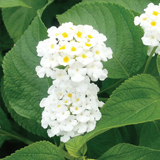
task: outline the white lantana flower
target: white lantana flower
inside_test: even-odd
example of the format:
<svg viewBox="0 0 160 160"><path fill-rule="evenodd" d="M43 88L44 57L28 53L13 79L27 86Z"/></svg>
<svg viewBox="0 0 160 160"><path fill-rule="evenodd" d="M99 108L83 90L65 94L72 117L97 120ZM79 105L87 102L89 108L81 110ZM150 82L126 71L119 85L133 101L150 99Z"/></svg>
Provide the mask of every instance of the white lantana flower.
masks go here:
<svg viewBox="0 0 160 160"><path fill-rule="evenodd" d="M49 94L48 97L42 99L40 103L40 107L44 109L42 115L41 126L46 129L49 137L52 137L56 135L61 137L61 141L66 142L71 138L92 131L96 127L96 123L102 116L98 108L103 107L104 103L98 100L97 93L99 92L99 88L95 84L90 82L91 81L103 80L107 77L108 71L105 69L103 69L103 65L101 61L106 61L112 58L112 49L108 47L103 43L107 40L106 36L96 30L92 26L86 25L80 25L76 26L69 22L68 23L64 23L59 27L52 27L47 30L49 38L39 42L37 46L37 55L41 58L40 62L40 66L37 66L35 70L40 78L43 78L45 75L53 80L52 85L48 89L47 93Z"/></svg>
<svg viewBox="0 0 160 160"><path fill-rule="evenodd" d="M51 137L56 136L54 135L61 136L66 136L63 134L67 132L72 132L72 136L70 135L69 139L76 136L76 135L85 133L91 127L87 125L89 120L90 121L95 122L101 118L101 113L98 108L102 106L99 106L100 103L97 96L97 92L98 90L96 85L92 83L92 85L89 81L85 81L87 86L85 90L81 90L77 91L74 83L73 87L71 84L71 80L68 81L61 81L61 83L64 83L63 87L53 85L49 88L48 93L50 93L48 97L47 98L43 98L40 103L40 106L44 108L44 110L42 114L42 118L41 122L43 128L49 128L48 131L48 135ZM63 91L61 96L59 96L59 90ZM93 99L95 100L91 100L91 91L93 94ZM84 105L86 101L87 105ZM61 140L63 141L63 137ZM79 85L79 83L76 84Z"/></svg>
<svg viewBox="0 0 160 160"><path fill-rule="evenodd" d="M144 36L142 37L142 41L144 45L147 45L151 47L158 47L160 44L160 13L160 2L159 5L154 5L153 3L149 3L151 4L148 4L147 8L144 9L145 13L141 14L138 18L138 16L135 17L134 22L135 25L139 25L143 28L144 32ZM154 51L160 55L160 52L156 49L156 51Z"/></svg>
<svg viewBox="0 0 160 160"><path fill-rule="evenodd" d="M52 27L48 29L48 39L39 42L37 46L37 55L42 58L40 62L41 68L36 69L37 75L41 78L42 78L46 75L48 77L54 78L54 73L50 73L50 72L54 72L54 68L61 66L67 67L66 71L69 72L70 78L71 76L72 81L77 82L81 82L84 78L84 70L86 70L90 64L95 62L96 61L107 61L107 60L112 58L112 52L111 48L107 47L104 43L107 39L106 36L100 33L91 26L87 25L81 25L75 26L72 22L68 22L57 28L56 27ZM80 65L81 63L81 68L83 68L83 71L81 75L79 74L76 76L70 72L73 71L73 65L77 64L78 61ZM89 78L93 79L93 77L88 74ZM99 72L100 73L104 74L104 70ZM99 75L98 79L100 79L101 75ZM104 66L102 66L101 71L103 67Z"/></svg>

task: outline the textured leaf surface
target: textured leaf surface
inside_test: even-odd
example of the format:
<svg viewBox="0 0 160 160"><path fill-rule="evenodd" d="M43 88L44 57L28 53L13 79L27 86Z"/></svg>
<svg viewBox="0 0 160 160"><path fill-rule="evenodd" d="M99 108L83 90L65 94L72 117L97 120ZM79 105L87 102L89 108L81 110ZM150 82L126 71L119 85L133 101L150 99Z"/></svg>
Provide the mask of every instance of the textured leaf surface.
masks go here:
<svg viewBox="0 0 160 160"><path fill-rule="evenodd" d="M137 12L142 13L144 12L144 8L146 8L149 3L153 2L155 4L159 4L159 0L147 0L143 1L137 0L83 0L83 2L103 2L116 3L123 6L128 9L133 10Z"/></svg>
<svg viewBox="0 0 160 160"><path fill-rule="evenodd" d="M46 160L44 159L49 160L64 160L64 159L56 146L49 142L43 141L39 142L38 142L30 145L22 149L19 149L21 150L15 152L15 153L8 157L4 158L4 160Z"/></svg>
<svg viewBox="0 0 160 160"><path fill-rule="evenodd" d="M104 62L104 66L108 71L108 78L127 78L134 73L140 69L144 63L147 55L146 56L147 51L145 46L142 43L141 38L143 34L142 30L139 26L135 26L133 22L134 21L134 17L132 13L121 6L116 4L104 3L93 2L95 3L83 3L75 6L71 9L63 14L58 16L58 19L60 23L72 21L75 25L82 24L86 24L91 25L97 30L107 36L108 40L107 39L106 45L112 48L113 52L113 59L109 60L105 64Z"/></svg>
<svg viewBox="0 0 160 160"><path fill-rule="evenodd" d="M25 3L31 7L32 8L17 7L2 9L2 13L4 22L8 32L11 38L13 38L14 42L18 42L16 41L19 40L21 36L28 27L31 22L36 15L36 11L41 8L45 5L47 1L45 0L24 0Z"/></svg>
<svg viewBox="0 0 160 160"><path fill-rule="evenodd" d="M7 107L8 110L14 120L21 126L25 129L34 134L47 138L48 136L46 130L41 127L40 123L39 123L34 120L29 119L21 116L13 110L9 104L9 102L6 96L4 90L4 86L2 82L1 84L1 89L2 97L6 107Z"/></svg>
<svg viewBox="0 0 160 160"><path fill-rule="evenodd" d="M0 7L3 8L14 7L16 6L29 7L27 8L31 7L26 4L21 0L0 0Z"/></svg>
<svg viewBox="0 0 160 160"><path fill-rule="evenodd" d="M102 116L101 120L97 122L97 124L96 128L92 132L88 133L83 136L76 137L65 144L68 150L72 149L74 149L76 153L78 149L89 140L99 134L112 128L133 124L144 123L142 122L152 121L158 119L160 119L160 105L159 107L160 99L160 87L159 83L155 78L151 76L146 74L142 74L134 77L127 80L115 90L109 99L101 110L102 114ZM77 147L74 146L76 145Z"/></svg>
<svg viewBox="0 0 160 160"><path fill-rule="evenodd" d="M160 56L158 54L157 56L157 66L159 74L160 76Z"/></svg>
<svg viewBox="0 0 160 160"><path fill-rule="evenodd" d="M47 90L49 86L48 81L48 80L44 78L42 79L38 78L35 71L35 67L39 64L40 60L37 56L36 49L36 47L39 41L46 38L46 33L47 35L46 29L41 21L38 17L36 17L31 25L25 33L21 38L21 39L11 51L7 53L6 57L5 55L3 66L4 70L4 89L6 96L9 101L10 106L21 116L38 121L39 123L41 119L41 114L42 110L39 106L41 99L47 96Z"/></svg>
<svg viewBox="0 0 160 160"><path fill-rule="evenodd" d="M6 115L2 109L1 107L0 109L0 129L2 129L6 131L9 131L13 129L11 129L11 125L9 121L10 120L8 120Z"/></svg>
<svg viewBox="0 0 160 160"><path fill-rule="evenodd" d="M119 143L122 143L123 141L120 133L118 129L112 129L95 137L89 141L88 141L87 145L88 151L87 151L89 159L90 158L95 158L93 159L97 158L96 159L98 158L110 148Z"/></svg>
<svg viewBox="0 0 160 160"><path fill-rule="evenodd" d="M159 160L160 155L160 151L153 150L148 148L136 146L129 144L119 144L113 147L99 158L98 160L107 160L105 159L110 160Z"/></svg>
<svg viewBox="0 0 160 160"><path fill-rule="evenodd" d="M158 150L160 150L160 121L152 121L154 122L149 122L145 124L144 125L141 132L140 139L140 145L143 146Z"/></svg>

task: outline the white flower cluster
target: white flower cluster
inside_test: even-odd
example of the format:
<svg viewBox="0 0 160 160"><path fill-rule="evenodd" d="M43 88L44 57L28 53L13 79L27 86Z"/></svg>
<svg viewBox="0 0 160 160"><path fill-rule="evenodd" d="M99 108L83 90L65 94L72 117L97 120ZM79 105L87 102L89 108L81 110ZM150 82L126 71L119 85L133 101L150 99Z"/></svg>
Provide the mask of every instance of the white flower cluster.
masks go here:
<svg viewBox="0 0 160 160"><path fill-rule="evenodd" d="M134 22L135 25L139 25L143 28L144 32L144 36L142 38L143 44L146 45L147 45L152 48L156 46L158 46L155 52L159 54L160 56L160 4L158 5L154 5L153 3L149 3L146 9L144 9L145 13L141 14L138 18L138 16L135 17Z"/></svg>
<svg viewBox="0 0 160 160"><path fill-rule="evenodd" d="M78 82L83 81L86 75L90 77L92 81L97 81L98 79L103 80L107 77L107 70L103 68L101 61L106 61L112 57L112 50L108 47L106 47L104 43L107 39L103 34L98 33L98 31L94 30L92 26L86 25L81 25L75 26L70 22L62 24L59 28L54 27L48 28L48 36L49 38L43 41L39 42L37 47L38 57L42 57L40 62L41 66L36 66L36 70L39 77L43 78L45 74L48 77L55 79L56 72L55 68L59 66L66 66L67 68L68 75L71 77L72 81Z"/></svg>
<svg viewBox="0 0 160 160"><path fill-rule="evenodd" d="M43 107L42 117L41 124L43 128L49 128L47 131L49 136L52 137L56 135L61 137L61 141L66 142L72 137L92 131L95 127L97 122L101 117L101 112L99 111L99 107L102 107L104 103L99 101L97 95L99 88L94 83L90 83L90 80L97 81L98 79L103 80L107 77L107 70L103 68L101 61L106 61L112 57L112 52L111 48L105 46L104 42L108 39L102 34L98 33L98 31L94 30L92 26L86 25L81 25L75 26L71 22L62 24L59 28L54 27L48 28L48 36L49 38L39 42L37 46L37 52L39 57L42 57L40 63L41 66L37 66L36 69L37 74L41 79L45 76L53 78L53 84L48 90L49 97L43 98L40 103L40 107ZM64 69L57 68L59 67Z"/></svg>

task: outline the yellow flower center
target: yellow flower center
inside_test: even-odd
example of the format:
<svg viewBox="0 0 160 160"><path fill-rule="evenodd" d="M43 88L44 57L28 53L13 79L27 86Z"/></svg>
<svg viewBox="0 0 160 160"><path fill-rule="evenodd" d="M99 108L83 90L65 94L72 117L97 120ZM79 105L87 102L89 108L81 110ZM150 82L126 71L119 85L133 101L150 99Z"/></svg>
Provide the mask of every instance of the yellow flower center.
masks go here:
<svg viewBox="0 0 160 160"><path fill-rule="evenodd" d="M96 50L98 51L94 52L98 55L100 54L100 51Z"/></svg>
<svg viewBox="0 0 160 160"><path fill-rule="evenodd" d="M88 57L84 54L82 54L82 58L84 58L84 59Z"/></svg>
<svg viewBox="0 0 160 160"><path fill-rule="evenodd" d="M78 31L77 33L77 37L81 38L82 34L83 33Z"/></svg>
<svg viewBox="0 0 160 160"><path fill-rule="evenodd" d="M60 34L56 33L55 36L58 36Z"/></svg>
<svg viewBox="0 0 160 160"><path fill-rule="evenodd" d="M153 13L152 14L156 16L159 14L157 11L153 11Z"/></svg>
<svg viewBox="0 0 160 160"><path fill-rule="evenodd" d="M143 21L147 20L147 17L143 17L142 19Z"/></svg>
<svg viewBox="0 0 160 160"><path fill-rule="evenodd" d="M93 37L90 35L88 35L88 38L92 39Z"/></svg>
<svg viewBox="0 0 160 160"><path fill-rule="evenodd" d="M77 49L73 46L71 49L71 51L76 51Z"/></svg>
<svg viewBox="0 0 160 160"><path fill-rule="evenodd" d="M62 32L62 36L65 38L68 38L68 34L65 32L63 34Z"/></svg>
<svg viewBox="0 0 160 160"><path fill-rule="evenodd" d="M59 50L64 50L65 49L65 45L61 47L60 46Z"/></svg>
<svg viewBox="0 0 160 160"><path fill-rule="evenodd" d="M70 92L68 95L69 98L72 98L72 94Z"/></svg>
<svg viewBox="0 0 160 160"><path fill-rule="evenodd" d="M156 23L158 22L152 21L151 24L151 26L156 26Z"/></svg>
<svg viewBox="0 0 160 160"><path fill-rule="evenodd" d="M81 98L77 98L76 101L78 102L80 99Z"/></svg>
<svg viewBox="0 0 160 160"><path fill-rule="evenodd" d="M64 103L68 103L67 99Z"/></svg>
<svg viewBox="0 0 160 160"><path fill-rule="evenodd" d="M69 59L67 55L65 58L64 56L63 62L68 63L69 61Z"/></svg>
<svg viewBox="0 0 160 160"><path fill-rule="evenodd" d="M61 105L56 106L59 108Z"/></svg>
<svg viewBox="0 0 160 160"><path fill-rule="evenodd" d="M85 42L85 44L88 48L89 46L90 48L91 44Z"/></svg>
<svg viewBox="0 0 160 160"><path fill-rule="evenodd" d="M78 110L80 109L77 107L75 107L76 112Z"/></svg>
<svg viewBox="0 0 160 160"><path fill-rule="evenodd" d="M52 50L54 48L54 44L51 44L50 48L51 46Z"/></svg>

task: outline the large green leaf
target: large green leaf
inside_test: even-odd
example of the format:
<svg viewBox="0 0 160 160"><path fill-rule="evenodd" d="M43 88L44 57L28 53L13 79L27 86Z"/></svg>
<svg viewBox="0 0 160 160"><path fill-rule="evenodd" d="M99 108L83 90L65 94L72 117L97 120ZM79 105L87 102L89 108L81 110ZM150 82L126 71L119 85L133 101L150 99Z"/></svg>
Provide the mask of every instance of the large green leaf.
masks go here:
<svg viewBox="0 0 160 160"><path fill-rule="evenodd" d="M24 0L25 3L31 7L32 8L16 7L10 8L6 8L2 9L2 13L4 22L8 32L10 36L14 41L15 42L20 39L21 36L25 31L28 27L31 22L36 15L36 11L44 6L47 2L47 0Z"/></svg>
<svg viewBox="0 0 160 160"><path fill-rule="evenodd" d="M40 141L42 142L38 142L30 145L24 148L17 151L13 154L12 155L5 158L2 160L46 160L44 159L49 160L64 160L64 159L61 154L57 147L51 143L46 141Z"/></svg>
<svg viewBox="0 0 160 160"><path fill-rule="evenodd" d="M140 145L143 146L158 150L160 150L160 121L152 121L154 122L149 122L144 125L141 132L140 139Z"/></svg>
<svg viewBox="0 0 160 160"><path fill-rule="evenodd" d="M11 125L6 115L0 106L0 129L7 131L11 131L12 130Z"/></svg>
<svg viewBox="0 0 160 160"><path fill-rule="evenodd" d="M89 140L99 134L112 128L133 124L144 123L142 122L152 121L158 119L160 119L160 85L158 81L153 77L151 75L143 74L142 75L138 75L125 81L122 85L115 90L109 99L101 110L102 114L102 116L101 120L97 122L97 125L95 129L89 133L88 133L83 136L76 137L72 139L66 143L67 150L72 150L72 152L77 152L79 148Z"/></svg>
<svg viewBox="0 0 160 160"><path fill-rule="evenodd" d="M151 1L155 4L159 4L159 0L148 0L143 1L137 0L83 0L83 2L103 2L116 3L123 6L128 9L133 10L137 12L142 13L144 12L144 7L145 9L150 2L151 4Z"/></svg>
<svg viewBox="0 0 160 160"><path fill-rule="evenodd" d="M26 7L30 8L28 7L31 7L26 4L21 0L0 0L0 8L5 8L19 6Z"/></svg>
<svg viewBox="0 0 160 160"><path fill-rule="evenodd" d="M108 40L107 39L106 45L112 48L113 52L113 58L104 63L104 67L108 70L108 78L127 78L140 69L144 63L146 59L147 53L146 47L142 43L141 38L143 35L143 31L139 26L135 26L133 22L134 20L134 15L128 10L117 4L103 3L93 2L95 3L85 3L79 4L75 6L71 9L61 15L57 16L60 23L72 21L75 25L82 24L86 24L91 25L101 33L107 36Z"/></svg>
<svg viewBox="0 0 160 160"><path fill-rule="evenodd" d="M38 16L37 16L32 23L25 33L18 42L14 48L9 52L7 54L4 59L3 67L4 69L4 89L5 93L10 105L20 116L35 120L39 122L40 122L41 118L41 113L43 109L39 107L39 102L40 104L41 99L47 96L47 90L49 86L48 81L46 78L41 79L36 75L35 68L40 62L40 58L37 57L36 48L36 46L40 40L45 39L47 34L46 29L41 21Z"/></svg>
<svg viewBox="0 0 160 160"><path fill-rule="evenodd" d="M87 146L88 150L87 151L88 154L87 155L88 158L92 158L96 159L102 155L104 153L110 148L119 143L122 143L123 141L123 140L120 133L118 129L112 129L99 135L95 137L89 141L88 140Z"/></svg>
<svg viewBox="0 0 160 160"><path fill-rule="evenodd" d="M113 147L99 158L98 160L159 160L160 155L160 151L154 150L148 148L136 146L129 144L119 144Z"/></svg>
<svg viewBox="0 0 160 160"><path fill-rule="evenodd" d="M45 137L46 139L48 136L46 130L41 127L40 123L39 123L34 120L29 119L21 116L14 111L9 104L9 102L5 94L4 89L3 81L2 80L1 87L1 92L4 103L12 117L17 123L25 129L34 134Z"/></svg>
<svg viewBox="0 0 160 160"><path fill-rule="evenodd" d="M160 56L158 54L157 56L157 66L159 74L160 76Z"/></svg>

